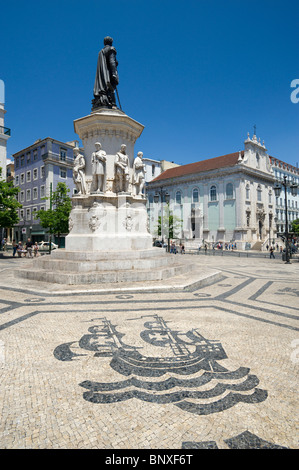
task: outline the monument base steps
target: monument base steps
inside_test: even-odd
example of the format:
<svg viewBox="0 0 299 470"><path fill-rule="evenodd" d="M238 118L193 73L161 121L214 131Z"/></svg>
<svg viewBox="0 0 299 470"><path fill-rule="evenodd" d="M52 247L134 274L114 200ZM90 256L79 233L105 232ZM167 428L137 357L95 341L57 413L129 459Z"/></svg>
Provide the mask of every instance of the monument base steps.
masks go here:
<svg viewBox="0 0 299 470"><path fill-rule="evenodd" d="M194 269L193 264L185 263L181 255L166 254L162 248L154 248L150 250L119 252L80 252L59 250L53 252L50 256L46 255L32 260L32 262L24 268L15 270L15 276L30 280L61 284L70 285L96 284L130 282L157 281L174 277L190 272Z"/></svg>

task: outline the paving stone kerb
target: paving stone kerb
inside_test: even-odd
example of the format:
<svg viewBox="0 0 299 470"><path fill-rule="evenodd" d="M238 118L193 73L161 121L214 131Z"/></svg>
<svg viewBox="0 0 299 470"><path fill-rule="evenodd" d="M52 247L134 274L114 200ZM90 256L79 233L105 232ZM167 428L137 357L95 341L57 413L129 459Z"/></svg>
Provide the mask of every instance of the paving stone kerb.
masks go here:
<svg viewBox="0 0 299 470"><path fill-rule="evenodd" d="M0 261L0 336L2 356L0 363L0 406L3 414L0 423L0 448L53 448L141 449L218 448L270 446L298 448L297 396L298 378L297 342L299 337L298 316L298 262L286 266L281 260L186 256L196 266L189 279L197 272L199 284L180 279L156 283L146 282L138 286L128 283L122 285L86 286L64 288L13 277L13 269L31 261L26 259L6 259ZM169 362L173 368L181 359L174 349L184 343L174 343L175 336L182 339L185 332L191 332L184 344L194 354L195 346L220 348L222 355L209 358L218 369L217 376L205 369L189 369L190 374L175 374L172 369L159 377L152 372L157 363L144 375L133 373L125 375L118 362L119 344L126 345L135 353ZM166 325L165 335L159 336L156 329L158 320ZM111 335L104 353L100 348L107 330ZM173 357L169 359L169 343L173 348ZM207 273L218 276L207 281Z"/></svg>

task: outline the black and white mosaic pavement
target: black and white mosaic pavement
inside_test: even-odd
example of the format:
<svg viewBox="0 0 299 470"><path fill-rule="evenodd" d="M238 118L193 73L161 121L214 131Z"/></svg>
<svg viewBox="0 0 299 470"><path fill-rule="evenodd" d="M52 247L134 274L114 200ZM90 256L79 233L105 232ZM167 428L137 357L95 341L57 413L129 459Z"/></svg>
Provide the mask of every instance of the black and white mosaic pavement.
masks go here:
<svg viewBox="0 0 299 470"><path fill-rule="evenodd" d="M276 263L269 266L269 260L241 261L230 264L227 259L221 261L222 279L206 287L195 286L186 291L148 292L139 289L105 294L94 291L55 293L15 282L10 267L0 260L0 393L2 419L0 423L0 448L177 448L189 449L212 448L298 448L297 415L299 325L298 320L298 266L292 263L287 274L284 265Z"/></svg>

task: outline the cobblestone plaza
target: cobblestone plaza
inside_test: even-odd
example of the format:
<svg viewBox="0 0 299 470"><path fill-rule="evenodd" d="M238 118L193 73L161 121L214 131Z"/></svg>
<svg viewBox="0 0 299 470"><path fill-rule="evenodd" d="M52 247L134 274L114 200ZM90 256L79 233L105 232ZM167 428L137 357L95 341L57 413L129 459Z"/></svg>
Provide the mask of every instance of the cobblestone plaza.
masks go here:
<svg viewBox="0 0 299 470"><path fill-rule="evenodd" d="M184 262L195 264L201 280L184 288L182 280L140 285L64 286L30 282L13 277L13 269L30 261L26 259L1 258L0 263L0 411L0 449L188 449L211 448L225 449L240 448L298 448L298 380L299 346L298 307L299 286L298 282L299 262L294 260L289 266L277 259L187 255Z"/></svg>

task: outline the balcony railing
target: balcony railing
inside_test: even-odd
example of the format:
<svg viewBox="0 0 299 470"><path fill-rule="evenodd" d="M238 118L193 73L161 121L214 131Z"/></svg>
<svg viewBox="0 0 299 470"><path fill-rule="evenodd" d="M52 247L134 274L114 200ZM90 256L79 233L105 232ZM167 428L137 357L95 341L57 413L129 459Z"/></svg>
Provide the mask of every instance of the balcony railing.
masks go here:
<svg viewBox="0 0 299 470"><path fill-rule="evenodd" d="M0 134L11 135L11 129L3 126L0 126Z"/></svg>
<svg viewBox="0 0 299 470"><path fill-rule="evenodd" d="M59 154L50 151L43 154L42 157L44 161L46 160L50 160L56 163L58 163L62 165L73 166L74 162L74 158L71 158L67 156L65 158L63 155L63 157Z"/></svg>

